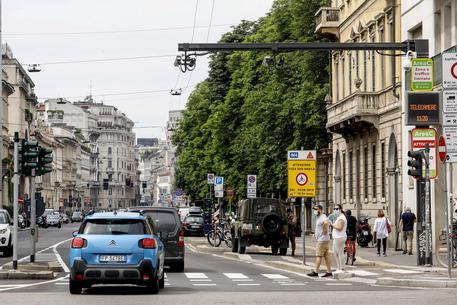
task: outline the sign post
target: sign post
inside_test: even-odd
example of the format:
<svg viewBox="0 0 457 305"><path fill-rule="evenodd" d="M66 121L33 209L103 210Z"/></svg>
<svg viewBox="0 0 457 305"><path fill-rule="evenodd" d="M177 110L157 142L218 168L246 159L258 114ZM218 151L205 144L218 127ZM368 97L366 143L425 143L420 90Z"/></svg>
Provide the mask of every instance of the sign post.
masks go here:
<svg viewBox="0 0 457 305"><path fill-rule="evenodd" d="M305 197L316 197L316 171L317 155L315 150L301 150L299 151L288 151L288 197L301 197L301 225L303 249L303 264L306 264L306 249L305 245L306 229L306 216Z"/></svg>
<svg viewBox="0 0 457 305"><path fill-rule="evenodd" d="M247 175L247 198L256 198L257 196L257 176L255 175Z"/></svg>

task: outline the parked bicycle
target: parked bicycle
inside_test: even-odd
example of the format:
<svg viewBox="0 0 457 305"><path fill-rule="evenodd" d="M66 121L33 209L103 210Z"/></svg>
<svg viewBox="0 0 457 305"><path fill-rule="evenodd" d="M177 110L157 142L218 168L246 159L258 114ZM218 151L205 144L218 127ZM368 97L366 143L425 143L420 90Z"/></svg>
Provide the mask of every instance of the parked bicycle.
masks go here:
<svg viewBox="0 0 457 305"><path fill-rule="evenodd" d="M216 226L216 232L214 232L214 226L212 230L208 232L207 237L208 242L211 246L215 247L219 247L221 244L223 240L227 246L227 247L231 248L232 244L232 240L231 233L226 227L226 222L222 222Z"/></svg>

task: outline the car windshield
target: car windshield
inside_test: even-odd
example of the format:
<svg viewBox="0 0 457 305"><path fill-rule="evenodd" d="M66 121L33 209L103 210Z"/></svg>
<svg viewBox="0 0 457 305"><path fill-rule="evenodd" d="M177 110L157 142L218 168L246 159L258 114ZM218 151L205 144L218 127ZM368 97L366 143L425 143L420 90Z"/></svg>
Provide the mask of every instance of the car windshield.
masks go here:
<svg viewBox="0 0 457 305"><path fill-rule="evenodd" d="M187 217L185 220L185 222L192 223L192 222L196 223L194 222L199 223L203 223L203 217L197 217L193 216L191 217Z"/></svg>
<svg viewBox="0 0 457 305"><path fill-rule="evenodd" d="M73 212L73 216L81 216L82 213L80 212Z"/></svg>
<svg viewBox="0 0 457 305"><path fill-rule="evenodd" d="M178 221L173 212L165 211L148 211L147 214L153 219L158 232L174 232L176 229Z"/></svg>
<svg viewBox="0 0 457 305"><path fill-rule="evenodd" d="M142 220L138 219L92 219L85 222L81 229L79 233L86 234L109 235L128 234L135 235L139 235L146 234L146 228Z"/></svg>
<svg viewBox="0 0 457 305"><path fill-rule="evenodd" d="M6 224L7 222L7 218L5 213L0 213L0 224Z"/></svg>

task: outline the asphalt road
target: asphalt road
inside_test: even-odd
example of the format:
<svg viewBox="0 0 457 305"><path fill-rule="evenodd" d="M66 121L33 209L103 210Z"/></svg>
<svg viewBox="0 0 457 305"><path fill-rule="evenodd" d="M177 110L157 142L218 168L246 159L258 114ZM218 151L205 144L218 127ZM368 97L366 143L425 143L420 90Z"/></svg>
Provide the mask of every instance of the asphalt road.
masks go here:
<svg viewBox="0 0 457 305"><path fill-rule="evenodd" d="M394 287L378 287L363 283L347 282L330 279L321 279L309 278L301 274L287 272L283 270L273 269L262 264L225 258L215 254L197 253L187 249L185 273L166 272L166 285L159 295L149 295L142 287L128 286L100 286L85 290L83 295L70 295L68 291L68 274L62 273L53 281L0 281L0 296L1 304L86 304L127 304L131 305L152 303L163 304L300 304L391 304L454 304L457 294L456 290L446 290L402 289ZM50 229L42 234L41 248L43 249L71 237L71 232L77 227L68 225L59 230ZM64 242L57 247L58 255L68 264L68 252L69 242Z"/></svg>

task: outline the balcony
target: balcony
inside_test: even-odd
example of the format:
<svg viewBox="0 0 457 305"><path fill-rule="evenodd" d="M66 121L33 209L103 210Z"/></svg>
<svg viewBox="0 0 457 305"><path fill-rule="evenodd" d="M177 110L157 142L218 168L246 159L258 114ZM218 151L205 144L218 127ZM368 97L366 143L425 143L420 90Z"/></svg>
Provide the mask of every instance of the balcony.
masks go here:
<svg viewBox="0 0 457 305"><path fill-rule="evenodd" d="M327 115L328 121L326 126L330 132L338 133L343 135L356 134L361 132L365 129L373 127L377 128L379 121L379 111L378 113L380 99L378 94L374 93L361 92L357 92L334 104L332 104L327 106Z"/></svg>
<svg viewBox="0 0 457 305"><path fill-rule="evenodd" d="M340 9L333 7L321 7L315 15L316 19L316 28L315 33L319 34L323 36L328 36L339 37L339 30L338 30L340 18Z"/></svg>

